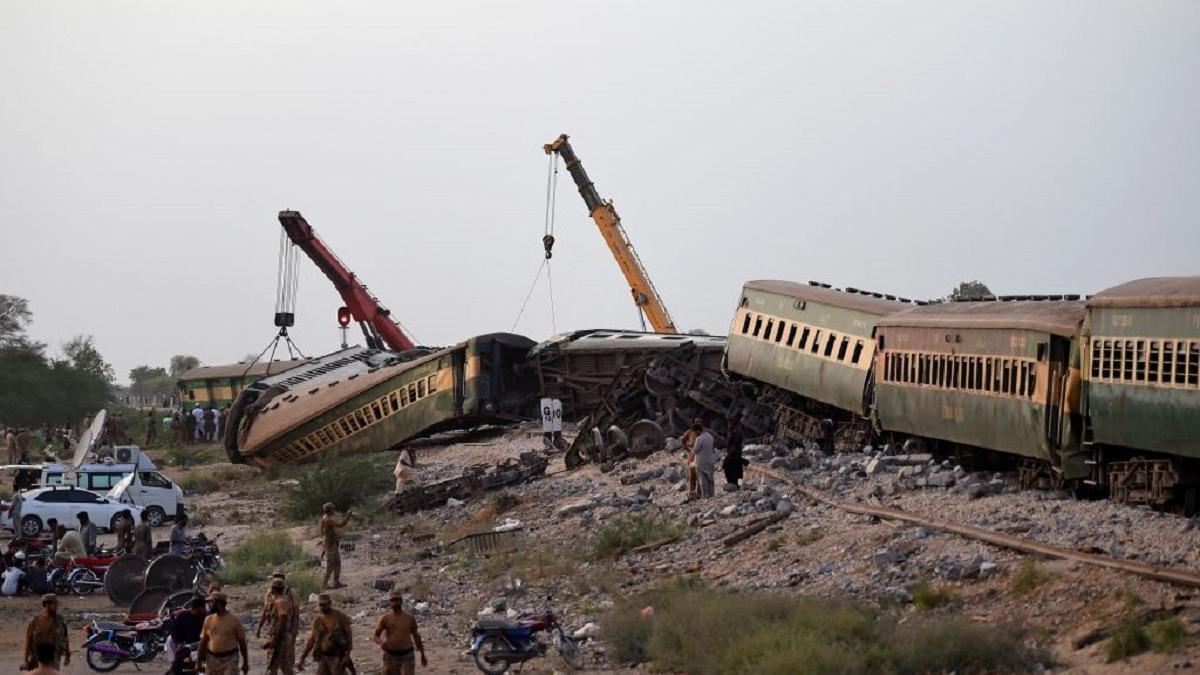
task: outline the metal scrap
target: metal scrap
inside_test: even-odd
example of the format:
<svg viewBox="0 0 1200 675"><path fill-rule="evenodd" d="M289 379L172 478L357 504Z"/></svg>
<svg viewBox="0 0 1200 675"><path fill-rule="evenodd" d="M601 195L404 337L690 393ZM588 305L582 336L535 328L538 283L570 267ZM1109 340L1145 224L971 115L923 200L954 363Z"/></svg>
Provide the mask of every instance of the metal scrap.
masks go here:
<svg viewBox="0 0 1200 675"><path fill-rule="evenodd" d="M534 479L543 475L548 465L548 459L535 453L521 453L520 458L509 458L493 466L485 464L472 465L464 469L461 476L448 480L426 485L413 486L394 496L388 502L384 507L398 514L412 513L444 505L452 498L465 501L481 493Z"/></svg>

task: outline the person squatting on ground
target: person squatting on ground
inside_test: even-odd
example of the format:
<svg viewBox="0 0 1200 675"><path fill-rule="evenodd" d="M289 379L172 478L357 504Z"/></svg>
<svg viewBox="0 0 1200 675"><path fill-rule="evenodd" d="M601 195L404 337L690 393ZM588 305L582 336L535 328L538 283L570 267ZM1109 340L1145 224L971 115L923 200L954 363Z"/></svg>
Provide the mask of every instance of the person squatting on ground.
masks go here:
<svg viewBox="0 0 1200 675"><path fill-rule="evenodd" d="M227 611L227 596L219 591L209 597L211 612L204 620L199 644L198 671L205 672L209 675L236 675L239 651L241 656L241 672L249 672L248 651L245 630L239 618Z"/></svg>
<svg viewBox="0 0 1200 675"><path fill-rule="evenodd" d="M268 626L268 637L263 646L269 653L267 671L268 675L274 675L281 672L285 675L294 674L295 658L295 645L299 628L299 603L295 591L287 587L283 573L278 573L272 577L269 589L265 597L256 632L256 637L261 637L261 631L264 624Z"/></svg>
<svg viewBox="0 0 1200 675"><path fill-rule="evenodd" d="M427 667L427 660L415 617L404 610L402 592L395 590L388 595L390 611L380 618L375 629L373 638L383 651L382 662L384 675L413 675L415 671L415 660L414 649L420 653L421 667Z"/></svg>
<svg viewBox="0 0 1200 675"><path fill-rule="evenodd" d="M42 597L42 610L28 624L25 635L23 661L25 670L33 670L39 667L39 649L44 649L46 645L54 649L53 662L55 666L70 663L70 651L66 624L62 616L58 614L58 600L55 594L47 594Z"/></svg>
<svg viewBox="0 0 1200 675"><path fill-rule="evenodd" d="M347 511L340 523L334 518L335 506L331 503L324 503L323 508L323 515L320 521L320 531L322 539L322 548L325 556L326 566L322 589L343 587L340 578L341 571L340 548L340 530L345 527L353 515L353 511ZM329 583L331 576L334 582L332 587Z"/></svg>
<svg viewBox="0 0 1200 675"><path fill-rule="evenodd" d="M694 451L696 469L698 477L700 498L710 498L715 496L715 489L714 478L716 454L715 447L715 440L712 434L700 424L694 424L692 428L696 435L693 447Z"/></svg>
<svg viewBox="0 0 1200 675"><path fill-rule="evenodd" d="M316 675L343 675L346 671L355 672L351 654L353 646L352 627L349 617L344 613L332 607L332 600L329 594L321 593L318 597L318 605L319 613L313 618L310 635L297 665L297 670L303 670L309 654L313 652L317 666Z"/></svg>

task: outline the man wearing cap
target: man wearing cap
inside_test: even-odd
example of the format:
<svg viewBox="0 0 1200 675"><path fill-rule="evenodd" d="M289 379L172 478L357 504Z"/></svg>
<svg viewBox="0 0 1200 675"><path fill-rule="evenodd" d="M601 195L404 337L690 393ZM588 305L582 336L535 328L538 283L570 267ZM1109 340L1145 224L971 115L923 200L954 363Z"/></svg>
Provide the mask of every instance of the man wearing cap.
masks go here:
<svg viewBox="0 0 1200 675"><path fill-rule="evenodd" d="M70 664L70 656L67 627L63 618L57 613L58 603L57 596L53 594L42 595L42 610L30 622L26 630L23 659L27 670L32 670L38 667L37 657L39 646L52 645L54 649L54 664Z"/></svg>
<svg viewBox="0 0 1200 675"><path fill-rule="evenodd" d="M383 650L383 675L414 675L415 671L414 647L420 654L422 667L427 667L427 660L414 616L403 609L403 597L400 591L393 591L388 595L390 611L380 618L375 630L373 639Z"/></svg>
<svg viewBox="0 0 1200 675"><path fill-rule="evenodd" d="M299 605L294 590L287 588L283 573L278 573L272 578L255 635L260 636L264 621L269 627L268 638L264 646L270 653L267 670L269 675L274 675L279 672L289 675L294 674L295 656L295 644L299 627Z"/></svg>
<svg viewBox="0 0 1200 675"><path fill-rule="evenodd" d="M303 671L309 652L314 653L318 667L316 675L342 675L350 661L352 646L352 628L350 618L341 611L333 609L330 595L322 592L318 597L319 614L312 621L311 633L296 668Z"/></svg>
<svg viewBox="0 0 1200 675"><path fill-rule="evenodd" d="M323 515L320 521L320 529L322 540L322 545L326 561L326 569L321 589L344 587L340 580L341 567L340 554L340 529L344 527L353 515L353 511L348 511L339 523L334 516L335 505L331 503L324 503L323 508ZM332 576L334 583L331 587L329 581Z"/></svg>
<svg viewBox="0 0 1200 675"><path fill-rule="evenodd" d="M209 596L211 612L204 620L199 645L198 671L205 672L209 675L236 675L239 651L241 655L241 672L249 672L248 651L245 630L240 620L227 610L227 597L224 593L216 592Z"/></svg>

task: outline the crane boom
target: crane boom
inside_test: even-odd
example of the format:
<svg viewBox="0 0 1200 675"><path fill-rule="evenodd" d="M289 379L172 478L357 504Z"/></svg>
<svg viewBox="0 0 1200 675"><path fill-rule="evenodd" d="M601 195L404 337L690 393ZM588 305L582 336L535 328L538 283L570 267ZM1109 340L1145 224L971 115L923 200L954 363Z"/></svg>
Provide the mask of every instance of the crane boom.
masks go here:
<svg viewBox="0 0 1200 675"><path fill-rule="evenodd" d="M389 349L395 351L402 351L414 348L414 343L390 317L390 311L381 305L379 301L320 239L300 213L295 211L280 211L278 218L289 239L308 256L333 284L352 316L362 328L368 347L375 349Z"/></svg>
<svg viewBox="0 0 1200 675"><path fill-rule="evenodd" d="M658 333L678 333L674 322L621 224L620 218L611 202L601 198L569 143L567 134L562 134L553 142L544 146L546 154L556 153L562 158L578 189L592 218L613 255L630 286L635 305L649 321L654 331Z"/></svg>

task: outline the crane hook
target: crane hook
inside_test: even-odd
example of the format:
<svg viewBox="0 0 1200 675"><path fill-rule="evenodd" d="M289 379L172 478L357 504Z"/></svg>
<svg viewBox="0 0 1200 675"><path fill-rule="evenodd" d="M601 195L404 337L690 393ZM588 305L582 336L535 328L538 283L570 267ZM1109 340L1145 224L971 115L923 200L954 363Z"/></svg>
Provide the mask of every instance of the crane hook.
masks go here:
<svg viewBox="0 0 1200 675"><path fill-rule="evenodd" d="M545 250L545 258L548 260L552 258L552 249L555 242L555 239L553 235L547 234L542 239Z"/></svg>

